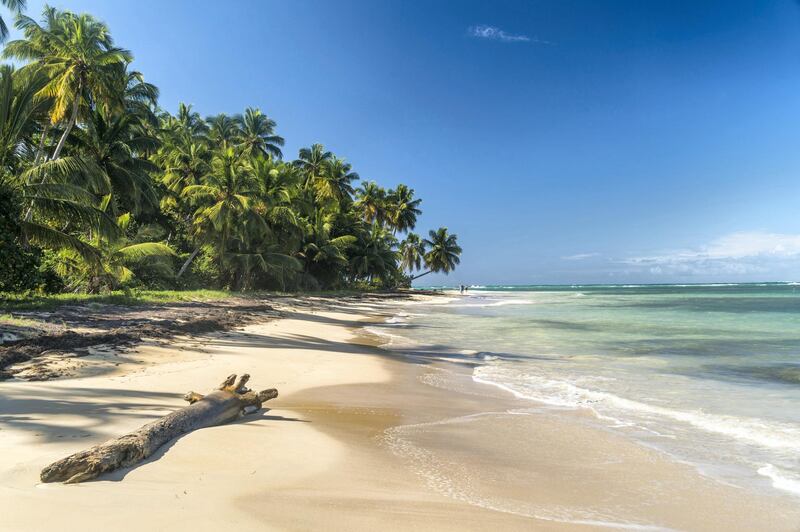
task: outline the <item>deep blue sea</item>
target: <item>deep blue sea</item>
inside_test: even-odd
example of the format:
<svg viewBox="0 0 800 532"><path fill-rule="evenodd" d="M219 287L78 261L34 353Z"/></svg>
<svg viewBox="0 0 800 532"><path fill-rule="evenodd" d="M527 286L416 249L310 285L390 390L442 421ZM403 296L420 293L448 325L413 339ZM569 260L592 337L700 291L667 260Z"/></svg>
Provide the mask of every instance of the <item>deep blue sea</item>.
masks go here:
<svg viewBox="0 0 800 532"><path fill-rule="evenodd" d="M394 346L420 345L450 353L468 353L480 360L472 379L497 386L521 398L559 408L591 410L597 423L697 466L702 472L734 482L800 494L800 285L788 283L663 285L511 286L474 286L464 295L448 290L452 297L411 308L392 319L381 331Z"/></svg>

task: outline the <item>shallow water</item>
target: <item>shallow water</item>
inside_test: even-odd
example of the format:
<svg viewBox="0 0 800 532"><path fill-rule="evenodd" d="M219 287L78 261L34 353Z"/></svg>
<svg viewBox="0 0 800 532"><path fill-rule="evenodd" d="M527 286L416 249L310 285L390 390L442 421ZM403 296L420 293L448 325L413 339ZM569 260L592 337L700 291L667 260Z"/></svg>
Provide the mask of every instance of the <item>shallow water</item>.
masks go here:
<svg viewBox="0 0 800 532"><path fill-rule="evenodd" d="M568 286L482 287L448 301L412 306L373 331L385 336L387 345L423 356L465 356L476 361L473 380L498 386L524 399L561 408L591 410L596 423L696 466L703 472L733 484L800 494L800 285L773 283L740 285Z"/></svg>

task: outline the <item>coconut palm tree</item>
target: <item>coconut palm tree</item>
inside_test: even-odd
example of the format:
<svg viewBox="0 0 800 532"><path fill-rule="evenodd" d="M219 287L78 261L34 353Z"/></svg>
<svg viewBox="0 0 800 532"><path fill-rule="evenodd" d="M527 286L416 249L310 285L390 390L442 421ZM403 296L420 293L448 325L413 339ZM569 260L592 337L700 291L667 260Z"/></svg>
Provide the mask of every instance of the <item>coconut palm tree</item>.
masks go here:
<svg viewBox="0 0 800 532"><path fill-rule="evenodd" d="M136 116L145 124L149 125L154 129L158 127L158 118L155 111L160 91L156 86L145 81L143 75L137 71L126 71L120 75L119 80L121 86L119 90L122 92L125 112Z"/></svg>
<svg viewBox="0 0 800 532"><path fill-rule="evenodd" d="M333 156L325 166L324 170L316 179L315 186L318 202L323 203L331 200L337 204L341 204L346 201L350 201L354 190L351 183L359 179L359 175L351 169L351 165L338 158Z"/></svg>
<svg viewBox="0 0 800 532"><path fill-rule="evenodd" d="M49 81L39 92L39 96L52 98L53 102L50 111L50 121L52 125L64 123L64 130L50 160L57 159L78 119L82 107L87 108L101 104L113 107L123 107L124 95L118 92L120 74L125 72L125 66L133 60L132 54L125 49L115 47L107 26L87 14L77 15L73 13L59 11L46 5L43 14L43 26L26 16L18 15L15 27L23 31L25 38L9 42L3 51L4 56L33 62L29 66L43 72Z"/></svg>
<svg viewBox="0 0 800 532"><path fill-rule="evenodd" d="M429 238L423 239L423 245L428 249L424 256L424 260L427 271L411 278L412 281L433 272L441 272L446 274L454 270L456 266L460 263L460 256L462 249L457 243L457 236L454 234L449 234L447 228L441 227L437 230L429 230Z"/></svg>
<svg viewBox="0 0 800 532"><path fill-rule="evenodd" d="M87 190L91 188L108 192L99 168L89 161L70 156L56 161L30 164L34 149L31 136L37 128L36 118L46 118L46 107L35 95L47 81L35 70L16 71L10 66L0 67L0 181L15 191L17 198L21 201L23 216L18 222L24 242L33 242L52 249L70 249L86 262L99 263L100 253L81 234L92 233L96 235L113 236L118 233L115 223L98 206L96 197ZM28 169L19 171L26 164Z"/></svg>
<svg viewBox="0 0 800 532"><path fill-rule="evenodd" d="M22 162L36 149L32 137L40 129L37 122L46 116L48 101L35 97L47 81L42 75L34 71L23 72L17 71L10 65L1 65L0 70L0 169L14 175Z"/></svg>
<svg viewBox="0 0 800 532"><path fill-rule="evenodd" d="M293 164L304 171L305 175L304 186L309 187L315 185L318 178L324 174L327 169L327 166L333 155L330 151L326 151L321 144L314 144L309 148L304 148L300 149L298 158Z"/></svg>
<svg viewBox="0 0 800 532"><path fill-rule="evenodd" d="M179 275L183 273L198 253L202 243L207 242L213 245L216 251L218 264L222 266L225 261L229 242L234 238L241 238L246 232L257 230L265 233L269 230L259 212L258 197L259 187L245 158L231 147L218 152L212 160L210 173L206 175L202 184L190 185L183 188L181 195L197 208L194 214L195 240L197 244L195 250L179 271Z"/></svg>
<svg viewBox="0 0 800 532"><path fill-rule="evenodd" d="M351 235L333 236L333 215L318 212L306 223L304 240L297 255L303 261L306 278L311 277L316 283L320 283L324 286L331 286L348 263L346 252L349 247L356 242L356 237Z"/></svg>
<svg viewBox="0 0 800 532"><path fill-rule="evenodd" d="M253 156L261 154L265 156L270 155L279 159L283 157L280 147L284 145L284 139L275 134L276 122L265 115L258 108L247 108L244 115L237 115L233 118L238 122L241 133L240 143L245 152Z"/></svg>
<svg viewBox="0 0 800 532"><path fill-rule="evenodd" d="M414 199L414 190L401 183L395 190L390 190L387 196L387 220L394 232L405 232L409 230L413 230L416 224L417 217L422 213L418 206L421 204L421 199Z"/></svg>
<svg viewBox="0 0 800 532"><path fill-rule="evenodd" d="M235 146L241 135L241 131L239 122L236 118L221 112L220 114L206 118L209 128L208 138L213 144L224 149Z"/></svg>
<svg viewBox="0 0 800 532"><path fill-rule="evenodd" d="M370 283L377 277L386 280L397 272L397 257L394 248L396 244L396 238L383 227L373 224L368 231L363 231L350 250L350 269L355 278L366 278Z"/></svg>
<svg viewBox="0 0 800 532"><path fill-rule="evenodd" d="M192 110L192 106L181 102L178 107L178 111L175 117L175 130L186 133L193 138L204 138L209 130L208 123L201 118L200 114Z"/></svg>
<svg viewBox="0 0 800 532"><path fill-rule="evenodd" d="M158 209L159 199L150 176L159 168L142 154L155 151L158 144L157 139L149 135L140 118L132 113L113 113L109 116L97 108L88 116L86 129L77 129L73 137L76 150L84 157L88 158L104 173L104 178L110 185L113 196L110 206L109 212L114 213L120 211L138 214L144 209L153 212Z"/></svg>
<svg viewBox="0 0 800 532"><path fill-rule="evenodd" d="M370 224L375 223L382 225L385 221L387 217L386 202L386 193L384 189L372 181L367 182L363 182L360 187L356 190L356 198L355 206L360 210L365 221Z"/></svg>
<svg viewBox="0 0 800 532"><path fill-rule="evenodd" d="M131 281L135 276L132 269L146 261L170 259L175 256L174 250L165 244L157 242L150 242L132 243L124 234L129 229L132 219L130 213L126 213L117 218L116 223L119 230L119 236L115 238L105 239L98 237L92 244L101 256L101 260L94 262L86 262L72 250L63 250L60 256L61 272L64 276L71 278L75 283L84 284L88 292L93 293L97 292L104 288L113 289L117 288L122 284Z"/></svg>
<svg viewBox="0 0 800 532"><path fill-rule="evenodd" d="M422 240L419 235L410 232L400 244L399 250L400 264L403 269L410 272L416 270L420 270L422 265L423 258L426 251Z"/></svg>
<svg viewBox="0 0 800 532"><path fill-rule="evenodd" d="M162 166L164 171L162 179L169 191L179 195L185 186L201 183L210 170L211 152L205 144L196 142L190 139L179 138L177 142L171 143L162 147L153 159Z"/></svg>

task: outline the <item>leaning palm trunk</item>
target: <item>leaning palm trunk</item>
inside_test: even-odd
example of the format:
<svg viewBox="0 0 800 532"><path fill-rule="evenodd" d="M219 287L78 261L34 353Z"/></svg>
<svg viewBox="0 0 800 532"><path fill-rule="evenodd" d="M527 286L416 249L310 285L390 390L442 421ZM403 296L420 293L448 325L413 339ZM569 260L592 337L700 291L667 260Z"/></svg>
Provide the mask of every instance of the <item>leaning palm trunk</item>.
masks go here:
<svg viewBox="0 0 800 532"><path fill-rule="evenodd" d="M184 263L177 274L175 278L179 278L183 275L199 252L200 248L198 245Z"/></svg>
<svg viewBox="0 0 800 532"><path fill-rule="evenodd" d="M255 392L245 387L250 375L243 374L237 382L235 374L230 376L215 390L204 396L194 392L187 393L183 398L191 404L126 435L106 442L53 463L43 469L40 476L42 482L57 482L76 483L92 479L103 473L134 465L149 457L164 444L182 435L201 428L223 424L260 409L263 402L278 396L277 390L271 389Z"/></svg>
<svg viewBox="0 0 800 532"><path fill-rule="evenodd" d="M421 274L414 276L413 276L409 279L412 281L422 277L428 274L433 272L433 270L429 270Z"/></svg>
<svg viewBox="0 0 800 532"><path fill-rule="evenodd" d="M34 165L37 165L41 160L44 154L45 146L47 137L49 133L50 125L49 119L45 124L43 131L42 131L40 140L36 155L34 161Z"/></svg>
<svg viewBox="0 0 800 532"><path fill-rule="evenodd" d="M80 100L80 86L72 106L71 116L50 160L55 160L59 157L65 143L71 131L77 120Z"/></svg>

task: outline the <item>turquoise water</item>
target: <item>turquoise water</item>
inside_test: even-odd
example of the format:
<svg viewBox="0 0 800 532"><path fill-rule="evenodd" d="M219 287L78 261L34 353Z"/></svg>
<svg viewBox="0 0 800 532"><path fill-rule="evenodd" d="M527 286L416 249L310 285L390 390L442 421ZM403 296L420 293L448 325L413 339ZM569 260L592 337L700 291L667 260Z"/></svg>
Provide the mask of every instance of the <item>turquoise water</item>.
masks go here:
<svg viewBox="0 0 800 532"><path fill-rule="evenodd" d="M701 471L737 483L800 494L800 286L784 283L736 285L502 286L473 287L463 296L451 291L452 299L411 307L381 329L396 347L446 353L463 353L479 361L473 375L475 381L496 385L536 404L556 408L592 410L597 423L696 465Z"/></svg>

